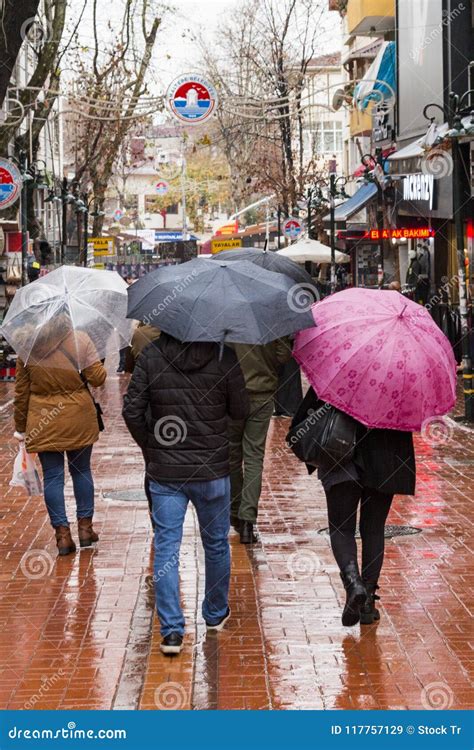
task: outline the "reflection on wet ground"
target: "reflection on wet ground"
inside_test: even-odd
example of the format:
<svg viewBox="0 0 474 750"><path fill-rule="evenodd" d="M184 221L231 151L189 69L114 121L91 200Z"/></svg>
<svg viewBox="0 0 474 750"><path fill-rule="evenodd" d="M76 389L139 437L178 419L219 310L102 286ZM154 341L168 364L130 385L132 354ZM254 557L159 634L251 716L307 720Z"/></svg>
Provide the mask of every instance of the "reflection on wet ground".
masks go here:
<svg viewBox="0 0 474 750"><path fill-rule="evenodd" d="M419 474L417 497L396 499L389 522L420 527L422 534L388 540L381 586L381 623L368 627L343 628L339 620L344 593L326 536L317 532L327 525L322 488L283 447L288 421L272 419L259 526L260 542L252 548L242 547L232 531L231 619L222 634L206 634L200 611L204 582L203 555L192 510L187 514L181 559L182 594L187 622L186 646L178 658L168 659L159 652L159 628L153 613L151 531L145 503L106 502L100 495L142 486L141 452L132 444L120 417L121 396L127 381L112 375L103 398L107 427L93 453L98 495L96 518L101 540L97 548L58 560L41 498L29 499L8 487L12 466L11 384L0 384L0 428L3 434L0 456L0 708L272 709L460 708L472 705L467 669L472 628L468 611L472 559L469 553L472 513L474 450L472 434L456 427L430 440L417 439ZM73 519L71 485L67 486L70 515Z"/></svg>

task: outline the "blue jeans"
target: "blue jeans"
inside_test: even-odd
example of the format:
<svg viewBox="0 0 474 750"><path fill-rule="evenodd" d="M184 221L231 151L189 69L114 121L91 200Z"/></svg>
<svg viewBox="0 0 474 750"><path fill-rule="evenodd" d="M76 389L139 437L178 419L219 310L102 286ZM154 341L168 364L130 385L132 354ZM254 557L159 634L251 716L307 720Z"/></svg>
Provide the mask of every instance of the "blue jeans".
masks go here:
<svg viewBox="0 0 474 750"><path fill-rule="evenodd" d="M154 577L156 604L163 638L173 632L183 635L185 622L180 603L179 580L179 554L183 531L183 525L188 502L192 502L196 510L205 554L205 596L202 607L203 619L210 625L216 625L227 613L230 572L230 552L228 538L230 523L230 480L227 476L216 480L191 482L184 485L180 483L160 484L151 480L150 487L155 527L154 538Z"/></svg>
<svg viewBox="0 0 474 750"><path fill-rule="evenodd" d="M39 452L39 458L43 469L44 489L44 496L52 527L69 526L65 508L64 487L65 472L64 467L64 452ZM89 518L93 516L94 510L94 485L90 466L92 450L92 445L82 449L66 451L70 474L72 479L77 509L77 518Z"/></svg>

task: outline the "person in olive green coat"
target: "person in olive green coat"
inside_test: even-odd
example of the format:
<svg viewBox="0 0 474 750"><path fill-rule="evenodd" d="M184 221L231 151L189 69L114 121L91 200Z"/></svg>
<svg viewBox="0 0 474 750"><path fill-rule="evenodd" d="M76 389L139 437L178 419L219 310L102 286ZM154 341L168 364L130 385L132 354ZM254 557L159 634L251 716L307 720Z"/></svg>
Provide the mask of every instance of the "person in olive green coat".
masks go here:
<svg viewBox="0 0 474 750"><path fill-rule="evenodd" d="M291 357L292 344L289 338L283 338L265 345L257 346L238 344L233 345L243 373L250 402L249 417L245 420L231 422L229 427L230 449L230 470L232 499L231 510L231 524L240 534L241 543L248 544L256 541L253 527L257 519L259 499L261 492L263 467L266 439L274 406L274 399L278 384L278 375L281 365L289 361Z"/></svg>

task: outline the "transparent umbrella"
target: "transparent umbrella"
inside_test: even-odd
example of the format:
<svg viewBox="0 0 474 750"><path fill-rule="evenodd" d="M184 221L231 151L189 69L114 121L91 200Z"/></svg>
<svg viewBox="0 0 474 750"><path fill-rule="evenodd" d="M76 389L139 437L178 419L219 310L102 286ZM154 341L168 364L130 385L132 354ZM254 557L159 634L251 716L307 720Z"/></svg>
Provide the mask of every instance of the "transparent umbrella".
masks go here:
<svg viewBox="0 0 474 750"><path fill-rule="evenodd" d="M127 305L127 284L117 273L71 266L62 266L38 280L19 289L15 295L0 329L2 334L25 363L63 368L74 367L80 371L110 353L128 345L131 335L131 321L126 319ZM69 357L57 356L57 351L68 349Z"/></svg>

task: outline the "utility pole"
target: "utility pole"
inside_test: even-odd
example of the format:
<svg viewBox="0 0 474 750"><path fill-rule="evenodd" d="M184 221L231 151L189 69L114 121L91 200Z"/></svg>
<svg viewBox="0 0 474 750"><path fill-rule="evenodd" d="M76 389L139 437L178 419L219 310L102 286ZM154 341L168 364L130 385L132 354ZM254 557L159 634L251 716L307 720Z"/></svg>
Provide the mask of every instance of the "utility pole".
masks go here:
<svg viewBox="0 0 474 750"><path fill-rule="evenodd" d="M330 176L329 200L330 198L330 235L331 257L331 273L330 280L331 294L336 291L336 254L335 219L336 178L335 172L331 172Z"/></svg>
<svg viewBox="0 0 474 750"><path fill-rule="evenodd" d="M21 286L28 284L28 191L27 168L27 155L25 151L21 151L19 155L20 172L22 176L21 199L20 215L21 231Z"/></svg>
<svg viewBox="0 0 474 750"><path fill-rule="evenodd" d="M182 238L183 242L188 241L187 218L186 214L187 210L186 201L186 171L185 144L184 137L182 142L181 161L181 181L182 203Z"/></svg>
<svg viewBox="0 0 474 750"><path fill-rule="evenodd" d="M67 218L68 182L67 177L64 177L62 181L61 195L62 205L62 228L61 251L61 255L60 259L61 265L64 265L66 256L67 246Z"/></svg>

